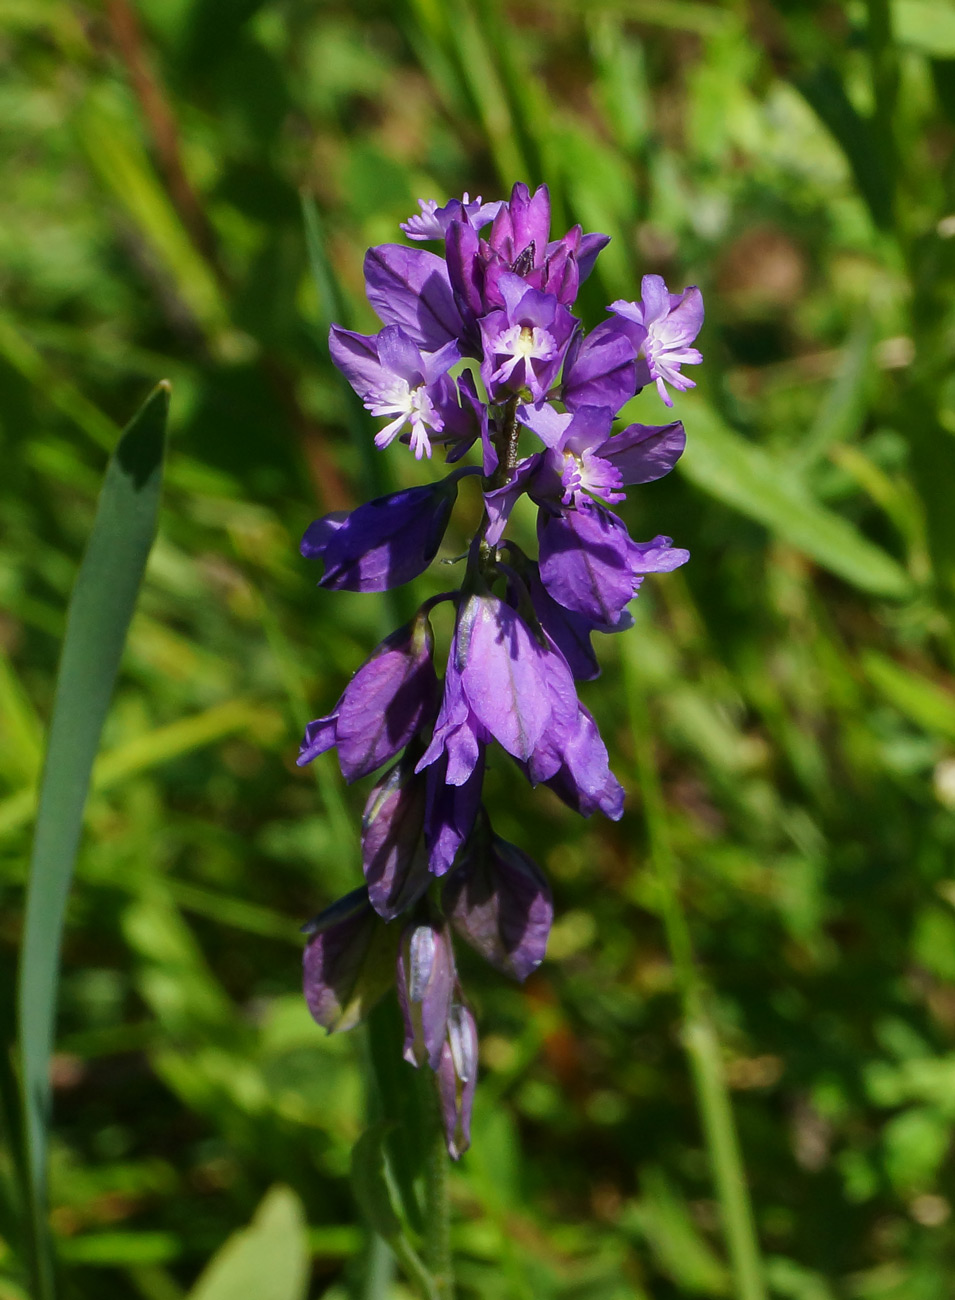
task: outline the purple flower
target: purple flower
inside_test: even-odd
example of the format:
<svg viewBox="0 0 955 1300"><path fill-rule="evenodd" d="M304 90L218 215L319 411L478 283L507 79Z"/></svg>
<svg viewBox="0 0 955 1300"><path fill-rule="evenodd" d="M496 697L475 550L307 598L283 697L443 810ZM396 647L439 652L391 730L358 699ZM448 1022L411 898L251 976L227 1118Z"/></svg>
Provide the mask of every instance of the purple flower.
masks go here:
<svg viewBox="0 0 955 1300"><path fill-rule="evenodd" d="M485 749L491 738L490 734L473 711L463 690L457 647L458 630L461 622L458 618L449 655L441 704L430 743L415 769L420 772L440 761L443 769L441 783L455 787L465 786L483 760Z"/></svg>
<svg viewBox="0 0 955 1300"><path fill-rule="evenodd" d="M438 1069L447 1030L452 994L456 976L451 940L446 926L438 921L418 920L407 926L401 938L397 966L397 985L399 1002L405 1026L404 1057L409 1063L419 1066L427 1062L434 1071Z"/></svg>
<svg viewBox="0 0 955 1300"><path fill-rule="evenodd" d="M533 287L555 295L563 305L575 301L580 283L588 277L599 252L609 241L607 236L597 234L583 235L579 226L573 228L559 240L549 241L551 212L548 188L542 185L531 195L526 185L519 183L513 187L511 198L496 215L487 239L486 297L489 304L498 299L500 274L509 270L517 272Z"/></svg>
<svg viewBox="0 0 955 1300"><path fill-rule="evenodd" d="M583 235L578 225L559 240L549 242L550 204L547 188L542 185L532 196L524 183L515 184L510 200L500 205L485 239L481 238L464 211L455 213L446 228L445 247L448 274L456 305L464 322L468 349L480 354L476 323L490 311L506 306L501 282L504 275L517 274L528 286L553 296L565 307L575 300L580 283L590 274L599 251L608 243L608 237L597 234Z"/></svg>
<svg viewBox="0 0 955 1300"><path fill-rule="evenodd" d="M486 823L476 831L454 870L448 877L442 895L442 906L455 932L497 969L522 981L543 961L553 917L553 903L550 889L540 870L530 857L492 832Z"/></svg>
<svg viewBox="0 0 955 1300"><path fill-rule="evenodd" d="M396 935L388 929L369 903L366 889L362 888L354 891L327 909L305 927L310 937L304 953L304 993L312 1017L330 1032L349 1029L360 1021L394 982Z"/></svg>
<svg viewBox="0 0 955 1300"><path fill-rule="evenodd" d="M470 1126L478 1063L478 1043L475 1019L457 985L448 1016L447 1034L442 1050L437 1072L437 1079L447 1146L451 1159L458 1160L470 1146Z"/></svg>
<svg viewBox="0 0 955 1300"><path fill-rule="evenodd" d="M432 662L433 638L428 615L421 614L383 641L354 676L331 713L308 724L298 761L300 766L336 745L340 764L343 776L350 782L375 770L396 755L434 714L437 697L437 680Z"/></svg>
<svg viewBox="0 0 955 1300"><path fill-rule="evenodd" d="M562 373L561 399L568 410L573 411L582 406L606 407L615 413L637 392L636 366L632 342L614 321L606 321L585 336L581 331L575 335L568 349Z"/></svg>
<svg viewBox="0 0 955 1300"><path fill-rule="evenodd" d="M460 692L477 721L514 757L525 761L531 758L546 734L552 737L575 725L577 701L572 674L560 653L548 643L542 643L518 612L489 592L471 594L460 607L452 650L456 669L460 676Z"/></svg>
<svg viewBox="0 0 955 1300"><path fill-rule="evenodd" d="M575 509L556 516L541 510L538 519L541 580L552 598L565 607L599 624L615 625L647 572L670 572L690 559L687 551L672 547L671 539L660 536L649 543L637 544L632 541L622 520L611 512L586 498L580 498Z"/></svg>
<svg viewBox="0 0 955 1300"><path fill-rule="evenodd" d="M400 224L400 228L408 238L418 241L429 240L443 240L451 221L466 219L470 226L476 230L490 223L503 205L502 200L483 204L480 196L471 202L466 191L461 199L451 199L444 207L438 207L436 200L418 200L421 212L412 216L408 221Z"/></svg>
<svg viewBox="0 0 955 1300"><path fill-rule="evenodd" d="M565 735L553 746L553 754L544 755L547 761L542 765L539 754L528 766L528 775L534 784L541 779L569 806L585 818L599 810L612 820L619 820L623 813L624 793L622 786L610 770L607 751L594 719L581 704L575 729L569 736ZM558 762L557 771L552 771L555 757Z"/></svg>
<svg viewBox="0 0 955 1300"><path fill-rule="evenodd" d="M449 755L444 753L426 769L426 804L424 820L424 832L428 869L433 876L443 876L451 867L461 846L471 835L480 806L485 766L486 745L479 744L475 764L466 779L457 785L448 780Z"/></svg>
<svg viewBox="0 0 955 1300"><path fill-rule="evenodd" d="M559 374L565 351L576 326L573 316L554 296L528 287L521 277L508 272L501 275L499 283L504 308L489 313L479 321L484 358L481 374L492 401L501 400L509 394L528 388L534 401L540 401Z"/></svg>
<svg viewBox="0 0 955 1300"><path fill-rule="evenodd" d="M481 472L476 467L457 470L439 483L407 489L376 499L350 512L334 512L312 523L304 534L300 550L307 559L322 559L326 568L318 585L333 590L382 591L407 583L424 571L434 558L442 539L456 498L458 480L464 476Z"/></svg>
<svg viewBox="0 0 955 1300"><path fill-rule="evenodd" d="M699 363L703 358L698 350L689 346L698 334L705 317L701 292L696 286L685 289L682 294L670 294L662 277L655 275L643 276L641 287L642 300L638 303L618 299L608 308L630 325L628 331L638 357L642 363L638 368L638 382L642 385L655 380L660 397L668 407L674 404L666 388L667 383L680 392L696 385L680 372L681 365Z"/></svg>
<svg viewBox="0 0 955 1300"><path fill-rule="evenodd" d="M384 920L390 920L411 906L426 890L431 878L423 837L426 791L426 779L414 773L415 756L406 753L380 780L369 795L362 818L361 835L362 862L370 903Z"/></svg>
<svg viewBox="0 0 955 1300"><path fill-rule="evenodd" d="M558 499L565 505L576 505L580 492L588 492L611 503L624 499L621 487L653 481L670 472L685 448L685 435L682 423L674 422L665 426L630 425L619 434L610 436L613 411L607 407L582 406L562 415L547 403L539 407L521 406L517 417L535 431L548 448L527 487L536 501L554 503Z"/></svg>
<svg viewBox="0 0 955 1300"><path fill-rule="evenodd" d="M423 353L398 325L385 326L376 336L364 336L332 325L328 343L333 361L346 377L372 415L391 418L388 424L375 435L375 445L380 449L387 446L410 424L410 444L417 460L432 454L429 434L442 434L447 416L458 409L456 386L446 372L459 358L459 347L453 340L435 353Z"/></svg>
<svg viewBox="0 0 955 1300"><path fill-rule="evenodd" d="M520 266L524 275L543 263L549 238L551 215L548 187L541 185L532 196L526 184L519 182L513 186L510 200L502 205L495 217L487 240L489 248L506 266Z"/></svg>
<svg viewBox="0 0 955 1300"><path fill-rule="evenodd" d="M401 326L407 336L424 351L434 352L462 337L463 323L455 302L444 259L427 251L398 245L382 245L369 250L365 258L364 268L368 300L384 324Z"/></svg>
<svg viewBox="0 0 955 1300"><path fill-rule="evenodd" d="M599 676L600 669L590 638L593 632L612 633L626 630L633 625L632 617L624 611L615 624L600 623L566 608L551 597L540 578L538 566L534 563L530 568L528 587L535 614L542 627L564 657L576 680L592 680Z"/></svg>

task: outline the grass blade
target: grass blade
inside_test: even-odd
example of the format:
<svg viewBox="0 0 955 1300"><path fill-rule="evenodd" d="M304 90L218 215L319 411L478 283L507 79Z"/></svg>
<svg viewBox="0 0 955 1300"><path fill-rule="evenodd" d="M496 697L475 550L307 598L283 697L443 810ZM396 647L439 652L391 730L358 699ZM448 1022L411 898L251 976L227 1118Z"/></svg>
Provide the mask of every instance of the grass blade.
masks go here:
<svg viewBox="0 0 955 1300"><path fill-rule="evenodd" d="M159 502L169 386L160 383L125 430L108 467L90 540L72 592L43 774L27 891L25 933L19 972L19 1039L29 1185L25 1190L30 1207L30 1242L36 1300L47 1300L54 1295L53 1255L46 1218L46 1132L50 1103L49 1062L53 1042L61 936L92 767L149 551L155 534Z"/></svg>
<svg viewBox="0 0 955 1300"><path fill-rule="evenodd" d="M696 486L770 529L775 534L804 552L831 572L862 590L880 596L905 597L913 587L907 574L893 557L862 535L850 523L815 501L793 469L775 460L764 449L745 440L723 424L715 412L698 399L690 398L685 401L686 423L691 438L692 454L681 460L680 469Z"/></svg>

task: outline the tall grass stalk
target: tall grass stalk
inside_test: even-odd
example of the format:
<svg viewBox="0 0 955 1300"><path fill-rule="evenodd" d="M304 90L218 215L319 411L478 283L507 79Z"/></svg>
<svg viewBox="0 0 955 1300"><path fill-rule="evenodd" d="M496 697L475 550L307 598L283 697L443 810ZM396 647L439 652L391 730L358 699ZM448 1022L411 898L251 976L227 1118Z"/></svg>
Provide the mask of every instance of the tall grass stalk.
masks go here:
<svg viewBox="0 0 955 1300"><path fill-rule="evenodd" d="M682 1011L682 1039L689 1061L699 1113L714 1179L724 1238L733 1275L735 1300L768 1300L748 1185L715 1027L709 1009L709 991L694 959L689 924L680 897L679 867L672 848L665 803L656 766L649 714L635 659L635 649L629 640L623 656L628 710L636 758L636 773L643 801L651 861L668 946L676 976Z"/></svg>

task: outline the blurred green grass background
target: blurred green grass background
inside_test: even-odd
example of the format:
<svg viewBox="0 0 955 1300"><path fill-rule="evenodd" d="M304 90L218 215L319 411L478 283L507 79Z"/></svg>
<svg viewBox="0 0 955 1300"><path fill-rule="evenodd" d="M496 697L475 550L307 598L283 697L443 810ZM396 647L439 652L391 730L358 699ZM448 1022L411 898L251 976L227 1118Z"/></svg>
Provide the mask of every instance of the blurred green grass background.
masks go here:
<svg viewBox="0 0 955 1300"><path fill-rule="evenodd" d="M3 988L13 988L32 813L67 599L116 432L160 377L173 381L171 444L162 519L106 732L68 919L54 1085L53 1220L72 1298L177 1300L277 1182L263 1216L291 1251L307 1226L311 1296L360 1296L367 1243L347 1181L350 1148L364 1126L362 1035L325 1038L300 1002L298 923L359 881L356 832L365 790L344 789L332 758L303 773L293 763L303 722L328 708L393 614L378 598L318 592L296 542L312 517L423 473L400 446L371 461L324 348L331 301L310 276L299 196L313 197L347 325L375 329L360 281L364 248L394 238L420 197L505 196L516 179L550 184L557 228L577 220L614 238L580 300L588 324L650 272L702 287L707 307L698 390L676 403L690 442L678 473L632 495L626 514L636 537L667 531L694 553L689 567L644 589L632 634L603 642L604 677L584 690L630 798L622 823L583 822L494 763L489 795L500 832L535 852L553 880L559 914L545 966L520 990L463 959L483 1038L474 1148L454 1173L455 1243L464 1297L609 1300L732 1295L679 1028L678 1000L648 861L637 757L654 753L697 950L711 987L773 1296L800 1300L942 1300L955 1279L955 861L955 7L943 0L716 4L680 0L327 2L296 0L0 0L0 881ZM0 1225L0 1298L24 1297L22 1245ZM647 698L651 732L633 737L627 725L625 681ZM659 421L656 396L643 394L632 415Z"/></svg>

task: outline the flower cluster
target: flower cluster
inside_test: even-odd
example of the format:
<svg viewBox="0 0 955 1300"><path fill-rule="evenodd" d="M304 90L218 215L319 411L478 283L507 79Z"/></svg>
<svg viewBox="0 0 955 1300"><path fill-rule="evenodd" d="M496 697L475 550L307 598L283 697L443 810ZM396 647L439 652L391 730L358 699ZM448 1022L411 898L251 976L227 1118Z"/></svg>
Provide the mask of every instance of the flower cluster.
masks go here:
<svg viewBox="0 0 955 1300"><path fill-rule="evenodd" d="M372 248L365 259L366 294L384 325L373 337L332 326L331 355L371 414L383 420L375 445L404 441L419 459L442 447L450 464L476 449L481 464L459 465L443 481L398 492L313 522L303 538L302 553L324 565L321 587L380 592L407 582L426 570L439 549L462 479L480 478L485 510L469 551L461 588L425 601L411 622L385 639L353 677L332 712L307 726L300 764L333 747L349 783L384 768L367 798L360 836L365 885L314 920L305 956L305 992L314 1018L330 1030L350 1027L394 984L405 1022L405 1058L436 1071L450 1153L457 1157L467 1146L477 1058L476 1028L456 971L452 933L502 971L522 981L544 957L553 909L549 885L532 859L495 833L481 799L488 748L496 741L533 784L544 783L578 813L621 817L624 798L594 719L578 699L576 683L598 676L591 633L614 633L630 625L627 607L647 574L671 571L689 558L664 535L636 543L611 506L624 499L623 488L656 480L670 471L685 447L682 423L613 429L620 408L651 382L669 407L670 393L694 386L680 368L702 358L692 345L704 317L699 289L672 294L656 274L643 277L641 301L611 303L611 316L586 335L570 310L607 237L574 229L552 241L548 190L517 184L507 202L429 201L401 228L411 241L435 241L443 251L393 244ZM537 508L538 557L534 560L505 536L511 511L523 495ZM440 602L453 606L454 626L443 681L436 675L431 612ZM524 435L536 449L519 451Z"/></svg>

